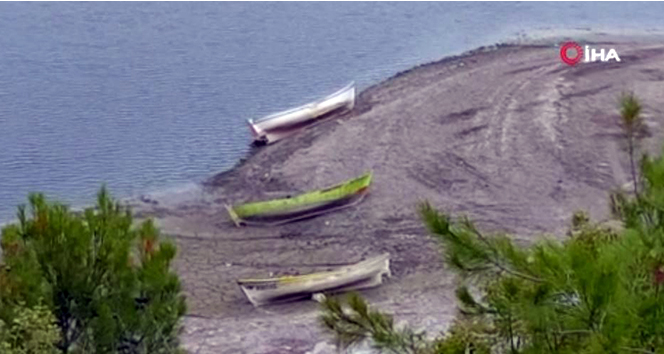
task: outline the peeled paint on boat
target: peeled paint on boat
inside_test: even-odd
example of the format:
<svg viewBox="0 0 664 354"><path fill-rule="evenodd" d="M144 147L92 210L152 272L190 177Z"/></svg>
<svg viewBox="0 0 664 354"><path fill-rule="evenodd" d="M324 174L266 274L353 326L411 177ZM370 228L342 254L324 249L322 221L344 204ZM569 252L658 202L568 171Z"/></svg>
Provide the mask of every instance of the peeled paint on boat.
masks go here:
<svg viewBox="0 0 664 354"><path fill-rule="evenodd" d="M325 213L342 208L348 207L360 202L366 194L372 179L372 173L369 172L359 177L331 187L302 194L294 197L277 199L268 201L248 203L234 206L226 206L230 216L236 226L249 225L273 225L280 224Z"/></svg>
<svg viewBox="0 0 664 354"><path fill-rule="evenodd" d="M342 267L336 270L305 275L291 276L263 279L241 279L237 281L248 300L256 307L271 303L290 301L306 298L310 298L315 293L336 293L373 287L380 285L384 276L391 276L389 265L390 261L389 254L384 254L352 265Z"/></svg>
<svg viewBox="0 0 664 354"><path fill-rule="evenodd" d="M342 108L352 109L354 106L356 93L354 81L340 90L318 101L285 111L269 115L265 117L255 120L250 119L247 121L254 139L256 141L264 142L268 144L279 140L294 130L324 115Z"/></svg>

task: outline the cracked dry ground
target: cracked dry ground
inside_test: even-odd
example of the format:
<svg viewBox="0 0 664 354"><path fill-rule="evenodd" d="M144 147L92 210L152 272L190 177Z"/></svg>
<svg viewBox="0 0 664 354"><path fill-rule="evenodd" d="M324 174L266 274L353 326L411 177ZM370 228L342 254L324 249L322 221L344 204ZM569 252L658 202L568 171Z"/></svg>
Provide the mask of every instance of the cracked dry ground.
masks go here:
<svg viewBox="0 0 664 354"><path fill-rule="evenodd" d="M253 309L233 280L240 277L312 272L384 252L391 252L394 277L379 288L363 292L372 303L416 327L435 332L445 329L455 313L453 277L442 267L438 251L415 214L416 202L426 199L445 211L470 215L485 231L509 231L525 242L544 232L562 235L574 210L585 209L598 220L607 217L607 192L628 182L628 164L618 123L617 98L622 91L632 90L644 101L643 115L652 133L646 140L647 149L657 151L664 136L661 126L664 107L664 45L623 43L597 46L616 47L623 62L582 64L572 68L561 63L556 46L506 46L480 50L407 71L363 92L354 111L304 131L291 138L257 150L239 167L210 179L202 193L184 202L136 206L141 215L155 215L166 233L174 236L180 248L176 266L182 277L190 309L182 339L190 353L334 353L317 323L317 304L309 301ZM234 228L227 218L223 203L271 198L327 186L373 169L375 178L369 197L358 206L321 217L272 228Z"/></svg>

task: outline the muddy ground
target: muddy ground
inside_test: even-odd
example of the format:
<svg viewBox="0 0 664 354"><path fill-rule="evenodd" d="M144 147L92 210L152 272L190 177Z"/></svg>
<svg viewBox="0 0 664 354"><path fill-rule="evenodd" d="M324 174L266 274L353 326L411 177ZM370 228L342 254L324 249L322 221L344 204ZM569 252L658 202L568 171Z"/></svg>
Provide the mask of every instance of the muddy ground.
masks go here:
<svg viewBox="0 0 664 354"><path fill-rule="evenodd" d="M182 339L190 353L236 354L241 353L334 353L317 324L318 304L308 301L253 309L234 282L237 277L305 273L352 262L384 252L392 253L394 276L381 287L364 292L373 305L394 313L397 319L434 333L445 329L455 312L453 278L441 263L436 244L428 237L414 210L417 202L426 199L447 212L470 215L486 232L508 232L527 242L546 232L562 238L574 210L585 209L596 219L607 218L607 192L628 183L628 162L618 121L617 98L622 91L633 90L644 102L643 114L651 133L645 141L646 148L656 152L664 138L664 44L606 43L595 46L617 48L621 63L583 63L571 68L560 61L557 45L505 46L486 48L412 69L360 93L355 110L307 129L286 140L257 150L234 170L212 177L201 192L175 204L152 199L134 204L140 215L156 217L165 232L177 240L180 252L175 266L182 277L190 309ZM223 204L276 197L331 185L370 170L375 171L370 196L356 207L309 220L271 228L235 228L227 217Z"/></svg>

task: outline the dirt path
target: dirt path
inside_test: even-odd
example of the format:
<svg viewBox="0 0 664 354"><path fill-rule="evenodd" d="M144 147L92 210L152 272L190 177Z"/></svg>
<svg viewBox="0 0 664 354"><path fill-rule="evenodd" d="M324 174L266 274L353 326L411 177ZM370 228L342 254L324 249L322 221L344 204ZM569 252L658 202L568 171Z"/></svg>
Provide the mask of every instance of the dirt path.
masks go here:
<svg viewBox="0 0 664 354"><path fill-rule="evenodd" d="M434 332L444 329L454 315L453 279L442 266L436 246L424 231L414 212L418 201L426 199L447 212L468 214L486 231L508 231L527 241L541 232L562 234L574 210L584 209L599 220L607 215L607 191L627 183L627 162L618 125L617 98L621 91L632 90L644 101L644 116L653 133L645 145L656 151L664 136L660 126L664 113L664 46L648 44L597 44L616 48L623 62L582 64L572 68L561 63L555 46L507 46L485 49L409 70L363 92L354 112L304 131L291 138L259 150L234 170L211 178L203 193L185 202L136 205L141 214L156 216L165 232L176 237L180 252L176 267L183 278L190 310L182 340L192 353L333 353L316 323L317 304L306 302L252 309L233 281L239 277L316 271L384 252L392 253L394 278L380 288L365 292L371 302L415 326ZM369 197L357 207L321 217L275 228L233 228L223 208L224 203L269 198L326 186L358 175L372 169L376 178Z"/></svg>

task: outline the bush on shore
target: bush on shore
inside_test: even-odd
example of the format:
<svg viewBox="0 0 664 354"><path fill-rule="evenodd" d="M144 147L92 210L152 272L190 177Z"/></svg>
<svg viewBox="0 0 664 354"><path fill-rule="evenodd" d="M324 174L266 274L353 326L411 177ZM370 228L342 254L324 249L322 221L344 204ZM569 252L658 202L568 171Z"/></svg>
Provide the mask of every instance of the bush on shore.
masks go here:
<svg viewBox="0 0 664 354"><path fill-rule="evenodd" d="M161 240L159 233L151 221L146 221L135 227L130 211L112 199L103 186L98 195L96 207L77 213L71 211L65 205L49 202L40 194L31 194L29 212L23 207L19 207L18 222L3 228L1 241L4 259L0 266L0 320L4 322L5 346L19 353L50 353L46 344L54 341L53 349L63 353L179 353L178 332L180 319L186 311L178 277L169 267L177 251L172 243ZM25 323L36 313L43 314L37 323ZM40 351L29 349L33 340L37 342ZM53 340L53 324L57 330L57 337Z"/></svg>

